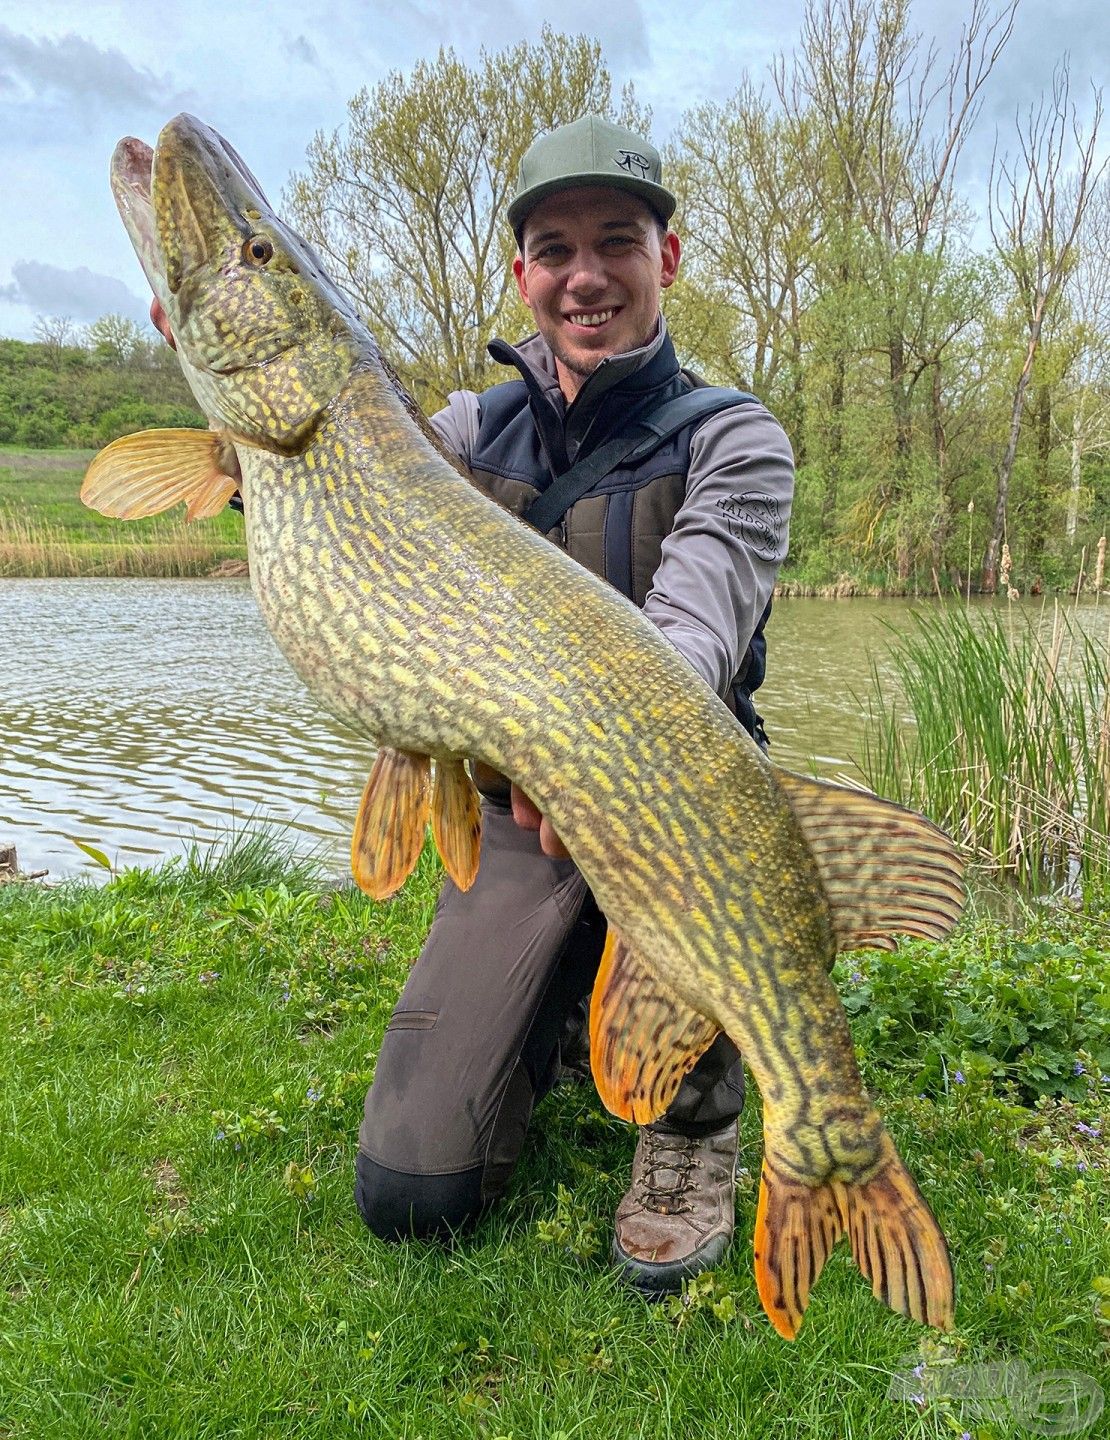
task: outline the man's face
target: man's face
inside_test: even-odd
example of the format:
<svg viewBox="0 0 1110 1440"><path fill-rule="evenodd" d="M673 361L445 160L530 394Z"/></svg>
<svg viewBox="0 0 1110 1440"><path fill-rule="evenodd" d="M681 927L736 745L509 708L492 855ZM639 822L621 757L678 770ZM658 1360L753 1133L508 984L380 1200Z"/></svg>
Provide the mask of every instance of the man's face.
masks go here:
<svg viewBox="0 0 1110 1440"><path fill-rule="evenodd" d="M680 244L674 232L663 234L653 213L645 203L618 189L584 187L558 192L539 203L524 222L523 253L513 263L521 298L531 311L539 331L555 354L561 387L570 400L603 359L639 348L651 339L658 319L660 290L674 283L680 256Z"/></svg>

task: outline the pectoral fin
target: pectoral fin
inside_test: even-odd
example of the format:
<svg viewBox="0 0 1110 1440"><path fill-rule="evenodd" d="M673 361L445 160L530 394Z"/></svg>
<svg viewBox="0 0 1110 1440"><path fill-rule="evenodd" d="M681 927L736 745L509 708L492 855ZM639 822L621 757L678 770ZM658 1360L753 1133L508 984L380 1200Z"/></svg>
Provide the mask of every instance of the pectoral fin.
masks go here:
<svg viewBox="0 0 1110 1440"><path fill-rule="evenodd" d="M954 841L924 816L873 794L775 769L775 778L788 800L815 861L830 907L839 950L863 947L894 949L894 933L936 940L951 931L964 905L963 863Z"/></svg>
<svg viewBox="0 0 1110 1440"><path fill-rule="evenodd" d="M119 438L99 453L89 466L79 495L85 505L114 518L131 519L153 515L185 500L187 521L218 515L239 487L239 481L227 472L238 468L231 442L219 432L193 429L148 430Z"/></svg>
<svg viewBox="0 0 1110 1440"><path fill-rule="evenodd" d="M718 1026L686 1005L651 975L610 927L593 992L590 1021L590 1051L593 1074L600 1097L611 1113L643 1125L661 1116L673 1100L681 1082L718 1033Z"/></svg>
<svg viewBox="0 0 1110 1440"><path fill-rule="evenodd" d="M437 847L449 875L461 891L471 887L478 871L481 829L481 817L478 793L462 761L457 759L437 760L431 806L432 828Z"/></svg>
<svg viewBox="0 0 1110 1440"><path fill-rule="evenodd" d="M384 899L396 891L415 867L420 854L429 814L430 757L385 748L379 752L364 791L354 828L351 851L352 873L359 887L376 899Z"/></svg>

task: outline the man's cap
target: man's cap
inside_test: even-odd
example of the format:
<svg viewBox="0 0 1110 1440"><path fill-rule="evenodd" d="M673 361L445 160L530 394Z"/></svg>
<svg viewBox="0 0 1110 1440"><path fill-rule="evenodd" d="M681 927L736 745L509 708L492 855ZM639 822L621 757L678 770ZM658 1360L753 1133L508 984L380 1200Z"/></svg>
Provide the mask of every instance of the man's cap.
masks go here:
<svg viewBox="0 0 1110 1440"><path fill-rule="evenodd" d="M540 201L557 191L585 186L602 186L620 189L638 196L666 223L676 209L676 198L661 184L662 168L659 152L642 137L597 115L588 115L536 139L521 161L515 195L508 208L508 219L519 241L525 218Z"/></svg>

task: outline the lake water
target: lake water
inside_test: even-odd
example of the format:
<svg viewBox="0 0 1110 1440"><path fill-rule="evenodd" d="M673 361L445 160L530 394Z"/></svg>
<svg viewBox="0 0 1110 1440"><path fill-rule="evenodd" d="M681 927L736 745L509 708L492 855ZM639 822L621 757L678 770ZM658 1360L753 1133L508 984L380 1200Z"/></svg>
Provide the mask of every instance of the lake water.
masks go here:
<svg viewBox="0 0 1110 1440"><path fill-rule="evenodd" d="M0 843L14 840L23 870L49 869L51 876L104 873L74 843L79 840L103 850L116 865L152 864L194 842L209 843L259 817L287 826L300 849L321 848L331 870L344 872L351 826L373 755L372 746L321 711L279 655L259 616L247 581L0 580ZM759 697L777 762L828 776L860 775L853 762L860 755L874 656L882 686L895 684L887 653L892 632L909 624L910 602L786 600L778 602L768 631L768 679ZM1080 610L1083 628L1104 637L1110 606Z"/></svg>

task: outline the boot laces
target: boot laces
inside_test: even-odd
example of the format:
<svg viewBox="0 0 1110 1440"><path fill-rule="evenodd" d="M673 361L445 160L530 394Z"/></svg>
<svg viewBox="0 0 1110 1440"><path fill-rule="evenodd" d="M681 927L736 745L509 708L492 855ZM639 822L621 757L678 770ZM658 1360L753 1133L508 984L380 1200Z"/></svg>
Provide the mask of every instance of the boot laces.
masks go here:
<svg viewBox="0 0 1110 1440"><path fill-rule="evenodd" d="M641 1188L642 1200L645 1208L659 1214L681 1214L689 1212L693 1208L684 1200L692 1183L693 1170L702 1168L702 1162L696 1158L696 1142L684 1136L673 1134L662 1134L649 1127L642 1131L642 1142L645 1146L644 1167Z"/></svg>

